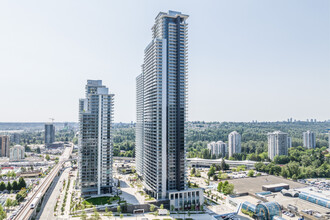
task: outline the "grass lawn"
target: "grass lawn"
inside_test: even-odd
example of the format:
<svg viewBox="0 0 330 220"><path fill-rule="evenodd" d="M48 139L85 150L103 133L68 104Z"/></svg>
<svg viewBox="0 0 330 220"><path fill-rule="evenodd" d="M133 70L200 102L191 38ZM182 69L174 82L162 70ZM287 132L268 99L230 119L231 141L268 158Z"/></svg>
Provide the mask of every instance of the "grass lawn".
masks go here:
<svg viewBox="0 0 330 220"><path fill-rule="evenodd" d="M118 200L120 198L116 196L114 197L104 197L92 198L88 199L83 202L86 205L99 205L110 204L114 201Z"/></svg>

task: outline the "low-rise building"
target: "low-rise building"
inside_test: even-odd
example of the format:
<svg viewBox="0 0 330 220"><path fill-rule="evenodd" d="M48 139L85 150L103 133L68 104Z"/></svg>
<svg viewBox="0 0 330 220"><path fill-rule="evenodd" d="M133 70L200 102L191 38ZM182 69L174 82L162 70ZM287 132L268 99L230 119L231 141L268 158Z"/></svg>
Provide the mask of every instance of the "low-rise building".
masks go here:
<svg viewBox="0 0 330 220"><path fill-rule="evenodd" d="M19 161L24 160L25 156L25 148L23 146L19 145L15 145L14 147L10 148L10 161Z"/></svg>

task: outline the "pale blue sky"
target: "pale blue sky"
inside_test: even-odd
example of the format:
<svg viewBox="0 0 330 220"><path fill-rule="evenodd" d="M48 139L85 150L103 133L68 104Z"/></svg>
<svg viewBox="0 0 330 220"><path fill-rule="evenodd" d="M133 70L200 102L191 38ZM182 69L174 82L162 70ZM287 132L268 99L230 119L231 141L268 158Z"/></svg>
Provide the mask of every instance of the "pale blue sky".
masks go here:
<svg viewBox="0 0 330 220"><path fill-rule="evenodd" d="M177 1L133 0L103 1L61 0L51 1L1 0L0 8L0 121L48 121L51 116L58 121L78 121L78 99L84 96L84 86L87 79L102 79L105 85L116 95L115 108L115 121L129 122L135 119L135 77L140 73L143 60L143 51L151 39L151 28L158 11L177 10L189 15L189 120L222 121L271 121L282 120L291 117L303 120L307 118L330 119L330 0L229 0Z"/></svg>

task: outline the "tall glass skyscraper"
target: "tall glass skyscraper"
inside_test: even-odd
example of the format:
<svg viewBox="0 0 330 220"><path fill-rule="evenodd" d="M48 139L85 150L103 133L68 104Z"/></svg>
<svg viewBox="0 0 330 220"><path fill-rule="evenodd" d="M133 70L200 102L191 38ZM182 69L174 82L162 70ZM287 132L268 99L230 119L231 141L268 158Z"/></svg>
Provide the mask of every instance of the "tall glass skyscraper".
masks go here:
<svg viewBox="0 0 330 220"><path fill-rule="evenodd" d="M145 48L144 63L142 66L142 74L137 77L137 103L136 156L137 170L143 178L144 184L150 194L157 199L164 199L167 195L166 193L171 190L183 190L187 189L185 136L186 124L187 102L187 25L186 21L189 16L173 11L169 11L168 13L160 12L156 18L154 26L152 28L153 38L149 45Z"/></svg>
<svg viewBox="0 0 330 220"><path fill-rule="evenodd" d="M112 139L113 123L113 109L114 95L109 93L107 88L103 85L101 80L88 80L85 88L86 92L86 97L79 100L79 154L78 158L79 166L79 182L82 195L106 194L112 192L113 180L112 181L113 147Z"/></svg>
<svg viewBox="0 0 330 220"><path fill-rule="evenodd" d="M55 127L53 123L49 123L45 124L45 145L52 144L54 141L55 143Z"/></svg>

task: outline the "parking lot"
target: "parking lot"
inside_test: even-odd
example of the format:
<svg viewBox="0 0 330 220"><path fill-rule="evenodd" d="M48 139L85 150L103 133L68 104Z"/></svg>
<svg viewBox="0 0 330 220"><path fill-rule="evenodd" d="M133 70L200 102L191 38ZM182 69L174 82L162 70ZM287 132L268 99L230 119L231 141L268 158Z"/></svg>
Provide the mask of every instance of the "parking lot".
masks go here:
<svg viewBox="0 0 330 220"><path fill-rule="evenodd" d="M238 193L248 192L252 194L263 191L262 188L263 185L268 185L273 184L284 183L289 184L290 188L290 189L299 188L305 187L306 185L301 183L295 182L290 180L275 176L271 175L266 175L268 176L262 176L250 178L232 179L227 181L230 183L233 183L235 188L234 191Z"/></svg>

